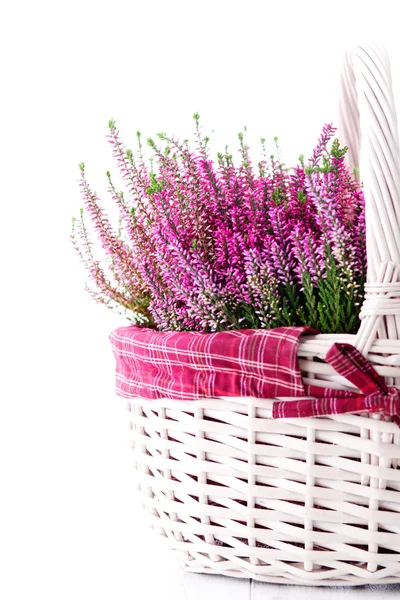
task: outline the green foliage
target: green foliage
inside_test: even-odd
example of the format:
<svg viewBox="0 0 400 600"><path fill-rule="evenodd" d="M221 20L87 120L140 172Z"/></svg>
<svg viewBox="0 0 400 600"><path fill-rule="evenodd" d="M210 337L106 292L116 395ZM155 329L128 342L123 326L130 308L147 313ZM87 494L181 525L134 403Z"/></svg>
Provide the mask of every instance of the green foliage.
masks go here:
<svg viewBox="0 0 400 600"><path fill-rule="evenodd" d="M348 150L348 149L347 145L342 148L340 146L339 141L338 139L334 139L334 140L331 147L330 154L335 158L339 159L343 157L344 157Z"/></svg>

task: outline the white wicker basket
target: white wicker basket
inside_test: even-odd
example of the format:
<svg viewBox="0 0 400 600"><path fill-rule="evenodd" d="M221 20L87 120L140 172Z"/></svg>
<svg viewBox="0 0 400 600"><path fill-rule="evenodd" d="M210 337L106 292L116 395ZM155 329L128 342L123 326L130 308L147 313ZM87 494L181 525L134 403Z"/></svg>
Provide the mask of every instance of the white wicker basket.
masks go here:
<svg viewBox="0 0 400 600"><path fill-rule="evenodd" d="M400 582L400 428L378 415L349 415L301 419L271 420L272 399L223 398L189 402L134 398L128 404L137 482L152 525L181 556L186 570L258 579L267 582L315 585L351 585ZM400 386L400 231L399 227L400 195L399 148L388 57L380 47L362 45L347 53L342 77L341 112L341 141L348 144L350 162L359 164L367 205L368 286L361 315L362 325L358 335L319 335L301 340L299 351L300 365L306 382L324 386L343 387L346 383L322 360L333 342L343 340L353 343L376 367L390 385Z"/></svg>

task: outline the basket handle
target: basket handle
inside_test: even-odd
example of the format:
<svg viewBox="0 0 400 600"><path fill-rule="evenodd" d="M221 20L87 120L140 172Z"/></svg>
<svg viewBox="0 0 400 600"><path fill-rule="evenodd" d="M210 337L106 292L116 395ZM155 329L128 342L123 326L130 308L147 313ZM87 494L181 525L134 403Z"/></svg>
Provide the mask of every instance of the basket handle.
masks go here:
<svg viewBox="0 0 400 600"><path fill-rule="evenodd" d="M382 264L391 262L400 265L400 156L396 112L394 102L389 59L385 49L381 46L373 44L360 44L347 51L341 75L339 119L340 138L348 147L348 163L351 168L359 165L366 203L368 282L378 283Z"/></svg>

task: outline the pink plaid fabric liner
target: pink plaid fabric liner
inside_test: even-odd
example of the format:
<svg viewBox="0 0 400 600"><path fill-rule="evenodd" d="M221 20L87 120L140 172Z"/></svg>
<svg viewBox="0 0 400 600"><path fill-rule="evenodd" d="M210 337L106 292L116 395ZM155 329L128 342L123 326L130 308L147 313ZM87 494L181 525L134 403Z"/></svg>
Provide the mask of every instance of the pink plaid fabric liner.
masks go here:
<svg viewBox="0 0 400 600"><path fill-rule="evenodd" d="M307 327L230 331L207 334L195 332L157 332L150 329L130 326L119 328L110 334L110 338L116 360L116 389L119 396L130 398L137 396L150 399L167 398L186 400L224 396L245 396L264 397L288 396L301 397L305 394L297 357L298 340L301 335L317 332Z"/></svg>
<svg viewBox="0 0 400 600"><path fill-rule="evenodd" d="M267 330L243 330L207 334L192 332L157 332L150 329L131 326L117 329L110 336L116 361L116 389L119 396L130 398L137 396L150 399L167 398L178 400L192 400L225 396L251 396L259 398L291 397L299 400L277 401L273 404L273 418L294 418L346 413L378 412L391 417L400 427L400 391L394 387L388 387L369 362L350 344L334 344L325 358L338 373L346 378L360 390L362 394L303 384L297 356L299 336L318 333L307 327L292 327Z"/></svg>

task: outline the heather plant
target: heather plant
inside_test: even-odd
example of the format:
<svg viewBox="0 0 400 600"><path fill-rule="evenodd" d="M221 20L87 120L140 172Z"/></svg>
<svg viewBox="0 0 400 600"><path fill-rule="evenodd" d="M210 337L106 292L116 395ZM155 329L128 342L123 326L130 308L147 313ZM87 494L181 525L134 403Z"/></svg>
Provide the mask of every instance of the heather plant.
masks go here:
<svg viewBox="0 0 400 600"><path fill-rule="evenodd" d="M108 191L120 214L119 227L113 227L98 196L90 189L82 162L80 184L86 211L102 248L102 259L98 261L82 209L80 218L73 220L72 241L89 274L88 290L96 301L115 309L122 309L130 321L164 330L220 331L228 329L261 328L307 324L323 332L354 332L357 328L366 272L364 200L361 187L345 164L346 148L341 148L331 125L326 125L310 159L301 158L292 170L284 165L278 154L268 155L262 138L263 156L256 166L252 161L245 131L239 134L239 160L235 161L227 148L211 160L208 138L201 133L199 115L195 114L195 144L160 133L157 140L147 140L151 153L150 159L145 159L140 132L136 152L124 147L114 121L110 121L108 138L121 175L126 185L124 193L117 190L108 171Z"/></svg>

